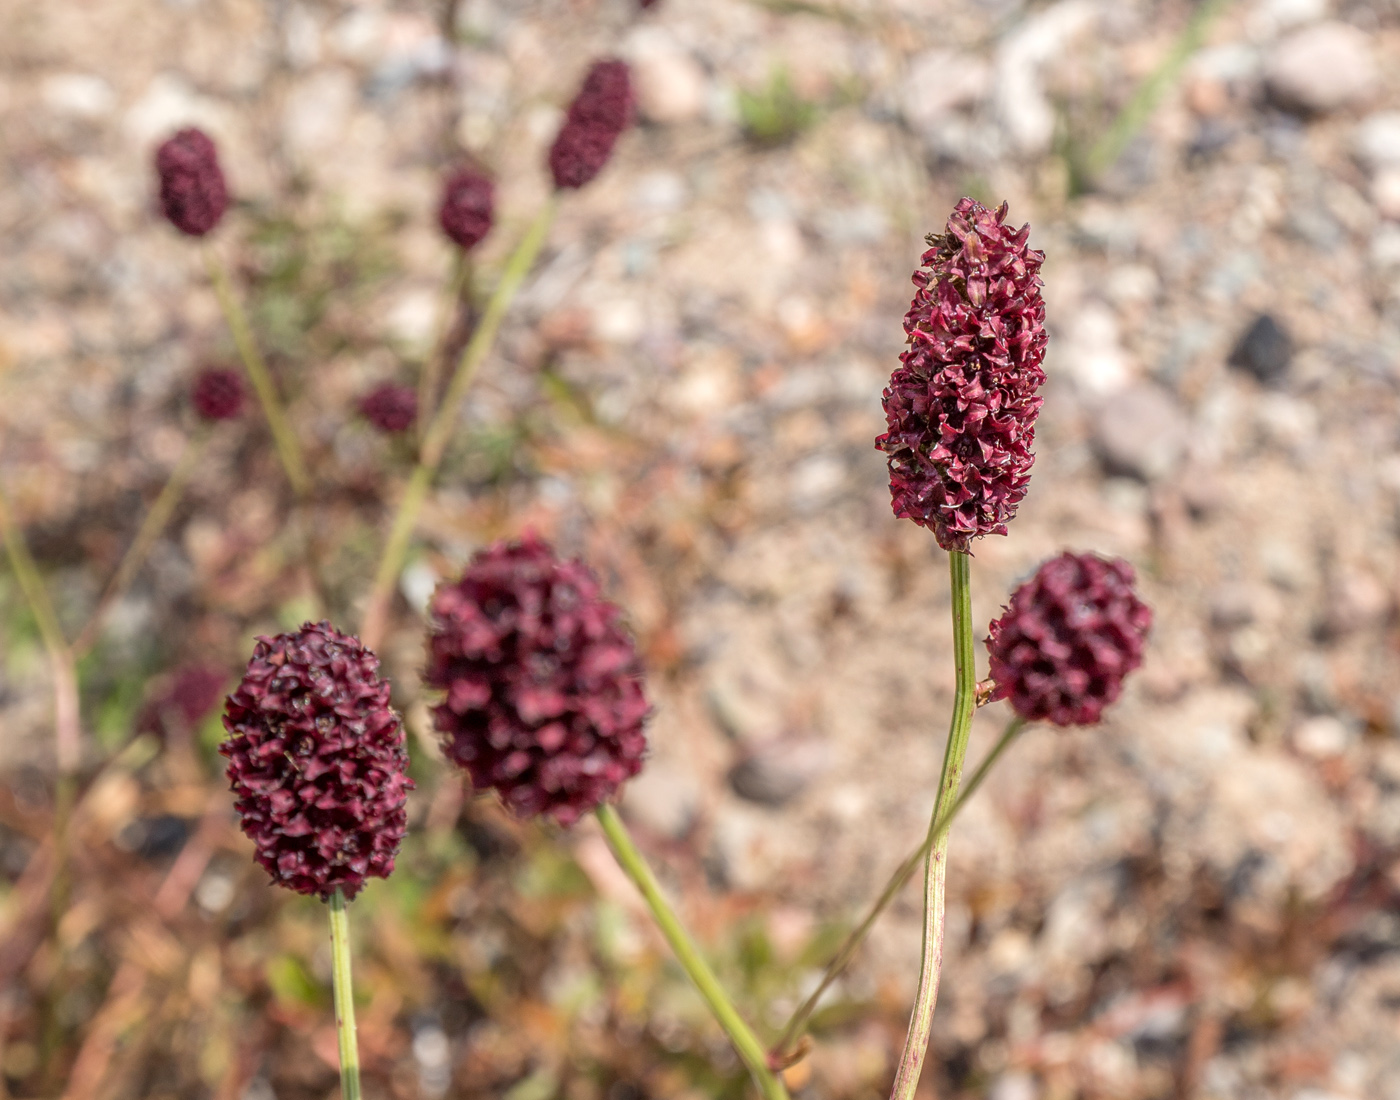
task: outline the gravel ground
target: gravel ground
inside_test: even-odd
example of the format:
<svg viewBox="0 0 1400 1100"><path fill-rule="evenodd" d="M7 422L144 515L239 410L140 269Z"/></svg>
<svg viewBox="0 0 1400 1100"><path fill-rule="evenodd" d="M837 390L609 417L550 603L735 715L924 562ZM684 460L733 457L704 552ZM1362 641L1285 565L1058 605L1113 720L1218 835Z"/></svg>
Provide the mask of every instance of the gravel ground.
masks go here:
<svg viewBox="0 0 1400 1100"><path fill-rule="evenodd" d="M334 534L333 593L353 620L402 454L353 417L356 395L384 377L412 378L435 333L449 257L431 218L442 170L470 152L497 176L500 214L477 262L488 281L547 192L542 156L589 60L613 52L633 63L642 119L596 184L570 197L467 407L467 432L428 511L385 664L406 685L422 658L412 606L485 540L532 524L595 562L628 612L653 672L652 760L623 803L693 908L751 898L778 931L853 917L924 828L953 686L946 569L931 535L890 516L883 457L872 447L924 233L939 229L959 194L1006 201L1043 251L1051 351L1031 490L1008 534L974 548L974 618L990 621L1016 582L1061 548L1092 549L1132 560L1158 619L1146 665L1100 728L1027 733L960 822L951 848L949 958L928 1076L938 1096L1400 1098L1400 558L1400 9L1395 0L1279 0L1191 5L1170 0L851 0L847 4L666 0L641 13L628 0L256 3L252 0L7 0L0 46L0 456L6 488L68 624L79 624L192 431L183 396L194 368L232 354L197 252L152 210L152 146L188 122L215 136L238 204L212 243L238 271L303 441L326 482L314 524ZM279 534L288 504L258 422L216 436L166 539L108 625L95 682L153 675L191 651L236 667L248 635L297 617L310 595ZM13 778L50 773L49 690L41 652L14 627L0 684L0 771ZM897 1034L857 1024L830 1033L792 1080L815 1096L867 1096L888 1087ZM918 964L919 895L906 891L847 983L891 1021L906 1012ZM603 893L613 890L586 826L570 842ZM974 760L1006 720L998 704L978 714ZM400 703L421 724L422 706L406 686ZM1204 40L1173 68L1193 25Z"/></svg>

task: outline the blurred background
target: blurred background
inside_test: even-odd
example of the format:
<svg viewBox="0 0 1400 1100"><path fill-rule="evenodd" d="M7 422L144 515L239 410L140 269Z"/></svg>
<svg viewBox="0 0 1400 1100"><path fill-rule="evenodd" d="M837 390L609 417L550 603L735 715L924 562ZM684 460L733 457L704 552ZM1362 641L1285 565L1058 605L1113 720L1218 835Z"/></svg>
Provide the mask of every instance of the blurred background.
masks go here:
<svg viewBox="0 0 1400 1100"><path fill-rule="evenodd" d="M591 822L566 833L513 822L444 769L417 684L425 599L483 543L531 526L594 563L640 639L655 703L650 760L622 808L751 1021L772 1038L862 907L925 829L953 687L946 566L930 534L892 518L877 435L922 245L962 194L1000 203L1044 251L1050 349L1032 487L1009 534L975 547L974 619L985 624L1035 564L1067 547L1129 558L1158 617L1147 662L1100 728L1028 731L953 830L946 971L921 1097L1400 1099L1400 573L1400 1L1377 0L658 0L643 12L633 0L4 0L0 51L0 476L70 638L81 625L196 428L186 394L197 368L237 363L197 248L157 215L151 153L172 130L194 123L215 137L236 203L212 239L231 267L319 482L311 504L295 505L259 414L220 427L150 559L83 663L83 751L71 853L55 874L53 687L39 632L11 572L0 575L0 1093L13 1097L300 1099L338 1094L327 935L320 905L272 890L233 823L218 756L218 708L259 634L323 614L352 629L412 449L365 424L355 403L379 381L415 382L443 314L451 254L435 225L441 175L469 155L497 177L498 223L475 255L486 286L547 194L546 149L588 63L615 54L632 63L641 115L596 183L565 198L553 233L472 393L406 572L384 661L409 726L418 789L399 870L352 906L367 1097L611 1100L747 1095L748 1079L638 907ZM917 974L921 891L907 888L816 1020L814 1052L787 1075L798 1097L879 1098L888 1090ZM977 760L1007 717L1000 703L979 713L969 760ZM319 593L300 562L307 530L329 544Z"/></svg>

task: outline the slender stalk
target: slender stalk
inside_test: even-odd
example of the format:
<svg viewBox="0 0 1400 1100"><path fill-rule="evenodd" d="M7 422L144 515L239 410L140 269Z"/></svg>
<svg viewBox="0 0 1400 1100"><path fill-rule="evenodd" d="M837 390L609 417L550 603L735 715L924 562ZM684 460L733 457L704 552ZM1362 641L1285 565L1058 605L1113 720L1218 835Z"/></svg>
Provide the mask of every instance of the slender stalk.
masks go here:
<svg viewBox="0 0 1400 1100"><path fill-rule="evenodd" d="M1190 57L1201 47L1212 24L1230 6L1231 0L1202 0L1162 61L1134 91L1107 129L1092 146L1085 158L1082 184L1090 184L1117 160L1132 139L1143 127L1162 98L1176 82Z"/></svg>
<svg viewBox="0 0 1400 1100"><path fill-rule="evenodd" d="M386 628L393 587L400 572L418 517L453 431L463 397L491 349L503 319L535 261L553 221L556 205L552 195L535 219L509 259L494 292L461 357L443 399L423 436L419 460L401 497L374 577L360 636L367 647L376 648Z"/></svg>
<svg viewBox="0 0 1400 1100"><path fill-rule="evenodd" d="M77 676L73 658L52 603L21 532L11 516L7 497L0 489L0 531L13 572L35 619L51 665L55 696L55 745L60 787L56 829L61 835L67 792L64 788L67 779L77 770L81 756L80 713Z"/></svg>
<svg viewBox="0 0 1400 1100"><path fill-rule="evenodd" d="M296 494L303 497L309 492L311 484L297 439L288 423L270 373L258 349L246 317L235 295L226 269L212 247L206 246L204 252L207 269L222 311L245 368L268 422L279 459Z"/></svg>
<svg viewBox="0 0 1400 1100"><path fill-rule="evenodd" d="M171 519L187 485L206 449L210 438L209 431L202 431L188 444L163 488L145 517L94 611L71 646L73 658L80 661L96 641L102 620L112 605L119 600L136 577L159 536Z"/></svg>
<svg viewBox="0 0 1400 1100"><path fill-rule="evenodd" d="M957 814L972 797L1003 752L1017 737L1025 726L1025 720L1016 715L1008 724L996 743L962 787L956 800L946 812L939 815L921 843L901 862L864 918L848 936L824 972L818 985L792 1016L770 1054L770 1063L781 1065L791 1061L793 1047L803 1033L821 997L848 965L876 921L908 881L934 844L946 834Z"/></svg>
<svg viewBox="0 0 1400 1100"><path fill-rule="evenodd" d="M438 322L433 342L419 379L418 410L421 440L434 413L447 341L454 327L463 299L471 285L471 261L466 250L454 246L448 298Z"/></svg>
<svg viewBox="0 0 1400 1100"><path fill-rule="evenodd" d="M939 986L945 929L945 884L949 833L945 830L931 846L926 861L926 881L921 971L917 996L890 1100L912 1100L926 1053ZM937 799L931 820L930 833L935 832L942 806L951 806L958 792L976 698L976 684L969 576L969 554L955 551L949 553L956 680L954 706Z"/></svg>
<svg viewBox="0 0 1400 1100"><path fill-rule="evenodd" d="M728 1036L753 1077L765 1100L785 1100L787 1093L780 1079L769 1067L764 1049L758 1039L733 1006L718 980L664 897L651 870L637 849L620 817L612 806L603 803L596 812L610 846L620 865L642 894L658 926L680 963L707 1003L713 1015Z"/></svg>
<svg viewBox="0 0 1400 1100"><path fill-rule="evenodd" d="M329 900L333 969L333 993L339 1051L342 1100L361 1100L361 1082L354 1010L347 904L342 891L338 887Z"/></svg>

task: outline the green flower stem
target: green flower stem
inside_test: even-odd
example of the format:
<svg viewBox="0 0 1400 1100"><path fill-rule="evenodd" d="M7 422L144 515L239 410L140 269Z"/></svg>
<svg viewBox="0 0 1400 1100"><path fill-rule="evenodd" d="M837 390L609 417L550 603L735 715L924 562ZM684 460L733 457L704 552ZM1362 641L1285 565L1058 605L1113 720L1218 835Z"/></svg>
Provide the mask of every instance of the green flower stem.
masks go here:
<svg viewBox="0 0 1400 1100"><path fill-rule="evenodd" d="M95 644L103 617L113 604L118 601L138 574L155 542L170 520L194 471L208 446L211 433L202 428L185 449L162 490L146 515L134 539L122 559L93 613L71 646L72 657L79 661Z"/></svg>
<svg viewBox="0 0 1400 1100"><path fill-rule="evenodd" d="M452 332L464 298L469 296L472 284L472 261L467 251L454 246L448 297L439 320L431 348L420 375L418 393L418 410L420 439L425 436L427 427L435 413L435 404L441 379L441 365L446 352L446 344Z"/></svg>
<svg viewBox="0 0 1400 1100"><path fill-rule="evenodd" d="M945 929L945 884L949 833L945 830L930 848L926 861L926 881L921 970L918 991L904 1047L890 1100L913 1100L926 1053L939 986ZM976 701L976 685L969 577L970 554L954 551L949 553L956 680L954 706L938 794L930 825L930 833L935 831L943 805L951 806L957 795Z"/></svg>
<svg viewBox="0 0 1400 1100"><path fill-rule="evenodd" d="M610 846L620 865L639 890L649 907L655 921L680 963L699 991L747 1067L765 1100L786 1100L787 1093L780 1079L769 1067L764 1049L758 1039L733 1006L715 975L667 902L653 873L636 847L620 817L612 806L604 803L595 811Z"/></svg>
<svg viewBox="0 0 1400 1100"><path fill-rule="evenodd" d="M972 797L1003 752L1017 737L1025 726L1025 720L1016 715L1008 724L997 742L962 787L956 800L947 811L939 816L919 846L902 861L869 911L857 927L850 933L825 971L817 987L792 1016L770 1054L770 1063L782 1065L792 1061L794 1045L802 1035L823 994L844 970L877 920L908 881L934 844L944 837L957 814Z"/></svg>
<svg viewBox="0 0 1400 1100"><path fill-rule="evenodd" d="M443 399L423 436L419 461L400 500L376 573L364 616L361 637L367 648L376 649L384 634L394 585L402 567L423 503L453 433L463 397L491 349L505 315L538 256L554 217L557 202L551 195L508 260L494 292L461 357Z"/></svg>
<svg viewBox="0 0 1400 1100"><path fill-rule="evenodd" d="M333 970L333 993L339 1052L342 1100L361 1100L360 1072L354 1009L347 904L342 891L337 887L329 901Z"/></svg>
<svg viewBox="0 0 1400 1100"><path fill-rule="evenodd" d="M6 495L0 489L0 531L12 569L36 622L51 665L55 697L55 746L60 786L56 817L56 834L62 836L67 805L72 801L68 781L78 768L81 757L81 737L78 683L74 659L47 591L20 530L13 520Z"/></svg>
<svg viewBox="0 0 1400 1100"><path fill-rule="evenodd" d="M295 493L300 497L306 496L311 486L299 444L288 423L270 373L258 349L245 315L235 295L226 269L212 247L206 246L204 252L207 269L226 322L271 430L277 454Z"/></svg>

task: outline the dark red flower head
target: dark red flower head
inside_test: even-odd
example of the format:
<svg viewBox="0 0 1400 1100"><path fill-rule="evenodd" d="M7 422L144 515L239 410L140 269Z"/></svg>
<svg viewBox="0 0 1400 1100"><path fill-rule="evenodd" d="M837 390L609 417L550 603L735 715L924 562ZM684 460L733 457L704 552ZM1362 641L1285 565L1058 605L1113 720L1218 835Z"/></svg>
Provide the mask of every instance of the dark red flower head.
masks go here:
<svg viewBox="0 0 1400 1100"><path fill-rule="evenodd" d="M1028 720L1047 720L1059 726L1096 724L1104 707L1118 698L1125 676L1141 664L1145 640L1152 623L1152 610L1139 600L1134 590L1135 572L1125 561L1067 552L1043 564L1033 577L1015 591L1001 618L991 623L986 643L990 657L990 674L995 684L994 699L1007 698L1018 715Z"/></svg>
<svg viewBox="0 0 1400 1100"><path fill-rule="evenodd" d="M477 791L495 787L508 808L522 817L548 814L566 826L614 795L620 784L640 770L646 747L643 723L649 711L634 644L619 622L620 610L601 596L598 579L581 561L559 561L546 543L529 533L519 542L499 543L478 554L458 582L441 585L431 602L426 683L447 694L433 712L448 756L467 770Z"/></svg>
<svg viewBox="0 0 1400 1100"><path fill-rule="evenodd" d="M415 786L406 774L408 759L401 720L390 704L390 684L377 676L378 658L353 636L342 635L324 622L272 637L259 637L243 680L227 701L224 724L230 736L219 748L229 759L227 771L243 830L256 845L256 859L281 886L326 899L338 888L353 899L369 876L387 878L405 832L407 794Z"/></svg>
<svg viewBox="0 0 1400 1100"><path fill-rule="evenodd" d="M228 205L227 189L213 141L199 129L189 128L180 131L157 148L155 163L160 183L160 198L164 215L179 231L192 236L204 236L218 224Z"/></svg>
<svg viewBox="0 0 1400 1100"><path fill-rule="evenodd" d="M606 164L621 133L631 123L634 101L628 67L622 60L608 59L596 62L589 71L579 93L569 107L565 121L550 151L549 164L557 188L579 188L591 181Z"/></svg>
<svg viewBox="0 0 1400 1100"><path fill-rule="evenodd" d="M470 249L486 236L492 226L494 203L494 188L491 179L471 167L462 167L445 179L442 201L439 211L439 220L444 233L461 248Z"/></svg>
<svg viewBox="0 0 1400 1100"><path fill-rule="evenodd" d="M166 736L172 725L178 734L189 734L217 706L230 677L227 669L205 664L194 663L181 666L144 707L137 724L138 730Z"/></svg>
<svg viewBox="0 0 1400 1100"><path fill-rule="evenodd" d="M198 373L191 391L191 402L200 417L211 422L236 418L242 413L245 391L241 374L233 370L218 368L208 368Z"/></svg>
<svg viewBox="0 0 1400 1100"><path fill-rule="evenodd" d="M417 417L418 401L417 393L412 387L390 383L383 383L364 396L360 403L360 411L376 428L387 433L395 433L405 431L413 425Z"/></svg>
<svg viewBox="0 0 1400 1100"><path fill-rule="evenodd" d="M1044 253L1027 247L1029 226L1014 231L1004 225L1007 205L994 212L965 197L948 219L946 235L928 237L930 246L912 279L918 288L904 321L908 346L883 395L888 431L875 442L888 456L893 512L931 529L944 549L966 551L972 538L992 533L1003 534L1026 490L1033 458L1034 423L1043 400L1035 394L1046 378L1042 368L1046 342L1039 270Z"/></svg>

